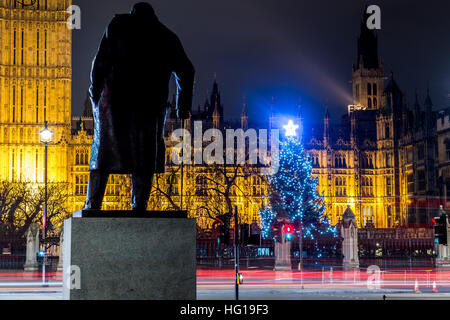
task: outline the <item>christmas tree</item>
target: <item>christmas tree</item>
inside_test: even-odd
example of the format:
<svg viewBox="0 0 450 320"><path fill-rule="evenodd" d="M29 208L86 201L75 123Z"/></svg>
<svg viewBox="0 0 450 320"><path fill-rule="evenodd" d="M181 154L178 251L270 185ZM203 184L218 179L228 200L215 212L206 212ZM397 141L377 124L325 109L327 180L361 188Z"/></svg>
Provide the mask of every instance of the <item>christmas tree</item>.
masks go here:
<svg viewBox="0 0 450 320"><path fill-rule="evenodd" d="M322 236L337 237L337 228L330 225L328 217L324 213L325 209L323 197L318 194L317 190L318 182L317 178L312 178L312 162L306 153L302 144L297 138L291 136L280 143L279 163L280 167L276 174L268 177L271 188L269 199L270 205L260 211L263 238L269 239L274 237L273 230L273 226L277 219L277 215L281 213L288 216L292 223L298 222L302 227L303 239L315 240Z"/></svg>

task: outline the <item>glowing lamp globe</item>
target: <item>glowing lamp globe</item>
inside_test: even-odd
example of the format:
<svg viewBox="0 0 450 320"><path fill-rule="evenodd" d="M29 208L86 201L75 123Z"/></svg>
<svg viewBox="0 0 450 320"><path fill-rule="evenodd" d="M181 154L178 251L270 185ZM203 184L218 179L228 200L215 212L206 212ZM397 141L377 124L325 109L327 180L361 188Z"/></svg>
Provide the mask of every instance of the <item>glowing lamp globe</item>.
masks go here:
<svg viewBox="0 0 450 320"><path fill-rule="evenodd" d="M50 129L46 128L40 132L40 138L42 143L48 143L52 142L53 137L53 133Z"/></svg>

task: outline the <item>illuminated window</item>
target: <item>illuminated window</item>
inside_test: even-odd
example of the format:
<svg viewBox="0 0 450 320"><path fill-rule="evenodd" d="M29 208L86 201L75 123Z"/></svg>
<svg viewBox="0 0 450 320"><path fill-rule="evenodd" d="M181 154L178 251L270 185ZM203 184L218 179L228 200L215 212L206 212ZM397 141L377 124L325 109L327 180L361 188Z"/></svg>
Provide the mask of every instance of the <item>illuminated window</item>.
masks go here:
<svg viewBox="0 0 450 320"><path fill-rule="evenodd" d="M392 196L392 178L390 177L386 177L386 195L388 196Z"/></svg>
<svg viewBox="0 0 450 320"><path fill-rule="evenodd" d="M207 196L207 178L204 176L197 176L196 179L196 195L201 196Z"/></svg>
<svg viewBox="0 0 450 320"><path fill-rule="evenodd" d="M108 196L115 196L119 195L119 180L117 176L115 175L110 175L105 194Z"/></svg>
<svg viewBox="0 0 450 320"><path fill-rule="evenodd" d="M391 168L392 166L392 155L389 153L388 153L384 156L386 156L386 166L387 168Z"/></svg>
<svg viewBox="0 0 450 320"><path fill-rule="evenodd" d="M40 40L40 34L39 30L37 30L36 37L36 62L38 67L39 65L39 57L40 59L39 55L40 51L39 52L40 46L39 44Z"/></svg>
<svg viewBox="0 0 450 320"><path fill-rule="evenodd" d="M16 53L17 37L17 33L16 29L14 29L13 36L13 65L16 65Z"/></svg>
<svg viewBox="0 0 450 320"><path fill-rule="evenodd" d="M21 37L21 65L25 64L24 63L24 42L25 34L24 36L24 31L22 28Z"/></svg>
<svg viewBox="0 0 450 320"><path fill-rule="evenodd" d="M89 176L86 174L82 174L84 175L76 175L75 180L75 195L82 196L82 195L86 195L87 191L88 183Z"/></svg>
<svg viewBox="0 0 450 320"><path fill-rule="evenodd" d="M172 174L169 176L168 176L166 180L167 190L166 189L167 194L172 195L177 195L179 194L178 189L178 179L176 175Z"/></svg>

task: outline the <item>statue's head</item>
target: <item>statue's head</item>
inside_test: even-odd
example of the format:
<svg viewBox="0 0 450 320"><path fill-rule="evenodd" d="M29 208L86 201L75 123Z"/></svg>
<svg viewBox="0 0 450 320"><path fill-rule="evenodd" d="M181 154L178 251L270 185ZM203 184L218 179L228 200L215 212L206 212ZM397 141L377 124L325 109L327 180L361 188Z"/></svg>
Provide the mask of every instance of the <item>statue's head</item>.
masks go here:
<svg viewBox="0 0 450 320"><path fill-rule="evenodd" d="M136 16L143 17L154 17L156 18L155 12L153 8L149 3L145 2L139 2L134 5L131 11L131 14Z"/></svg>

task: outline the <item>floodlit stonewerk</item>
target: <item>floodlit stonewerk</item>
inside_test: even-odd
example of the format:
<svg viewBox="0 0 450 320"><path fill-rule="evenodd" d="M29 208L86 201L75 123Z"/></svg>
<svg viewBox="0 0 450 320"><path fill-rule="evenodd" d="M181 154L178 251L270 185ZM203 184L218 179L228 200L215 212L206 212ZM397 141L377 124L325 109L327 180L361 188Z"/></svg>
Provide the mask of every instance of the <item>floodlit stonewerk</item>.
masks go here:
<svg viewBox="0 0 450 320"><path fill-rule="evenodd" d="M352 69L353 103L340 123L331 120L328 109L322 122L305 128L300 111L293 119L314 164L313 174L319 178L319 192L324 193L327 213L332 223L336 224L350 204L359 227L372 223L378 228L392 227L410 222L423 223L429 222L450 189L450 172L448 168L450 142L444 138L436 139L436 123L447 124L448 118L437 119L429 93L422 105L416 100L412 107L407 107L403 95L392 74L387 78L382 61L378 54L378 40L376 35L362 24L358 47L357 60ZM0 180L19 181L42 184L44 177L44 148L38 136L46 120L55 134L53 143L49 147L49 182L66 182L72 195L68 206L70 211L80 210L84 204L88 180L88 170L93 128L91 106L88 98L82 117L71 117L71 84L72 76L71 53L71 30L65 25L69 15L66 10L72 3L66 0L39 0L31 7L24 7L12 0L0 0ZM224 214L229 205L224 197L215 199L210 190L218 176L208 166L185 166L183 192L190 217L197 217L198 225L204 229L211 228L213 221L208 216ZM225 174L236 177L228 188L224 187L231 205L237 205L243 222L248 223L259 219L258 211L267 198L267 186L259 174L247 176L241 170L230 167ZM239 127L247 129L252 121L248 116L245 103L239 125L232 126L223 121L224 107L221 102L218 84L214 81L213 90L202 108L193 111L192 117L184 124L191 129L195 120L203 120L203 129ZM176 209L180 202L180 172L178 167L168 165L166 174L155 178L155 187L148 209L159 210ZM103 208L108 210L117 209L129 209L130 183L126 176L112 175L107 188ZM172 102L169 107L166 135L168 143L167 159L170 159L171 145L168 135L181 124L176 119ZM280 123L273 113L266 128L283 130L284 123ZM449 131L441 126L439 138Z"/></svg>

